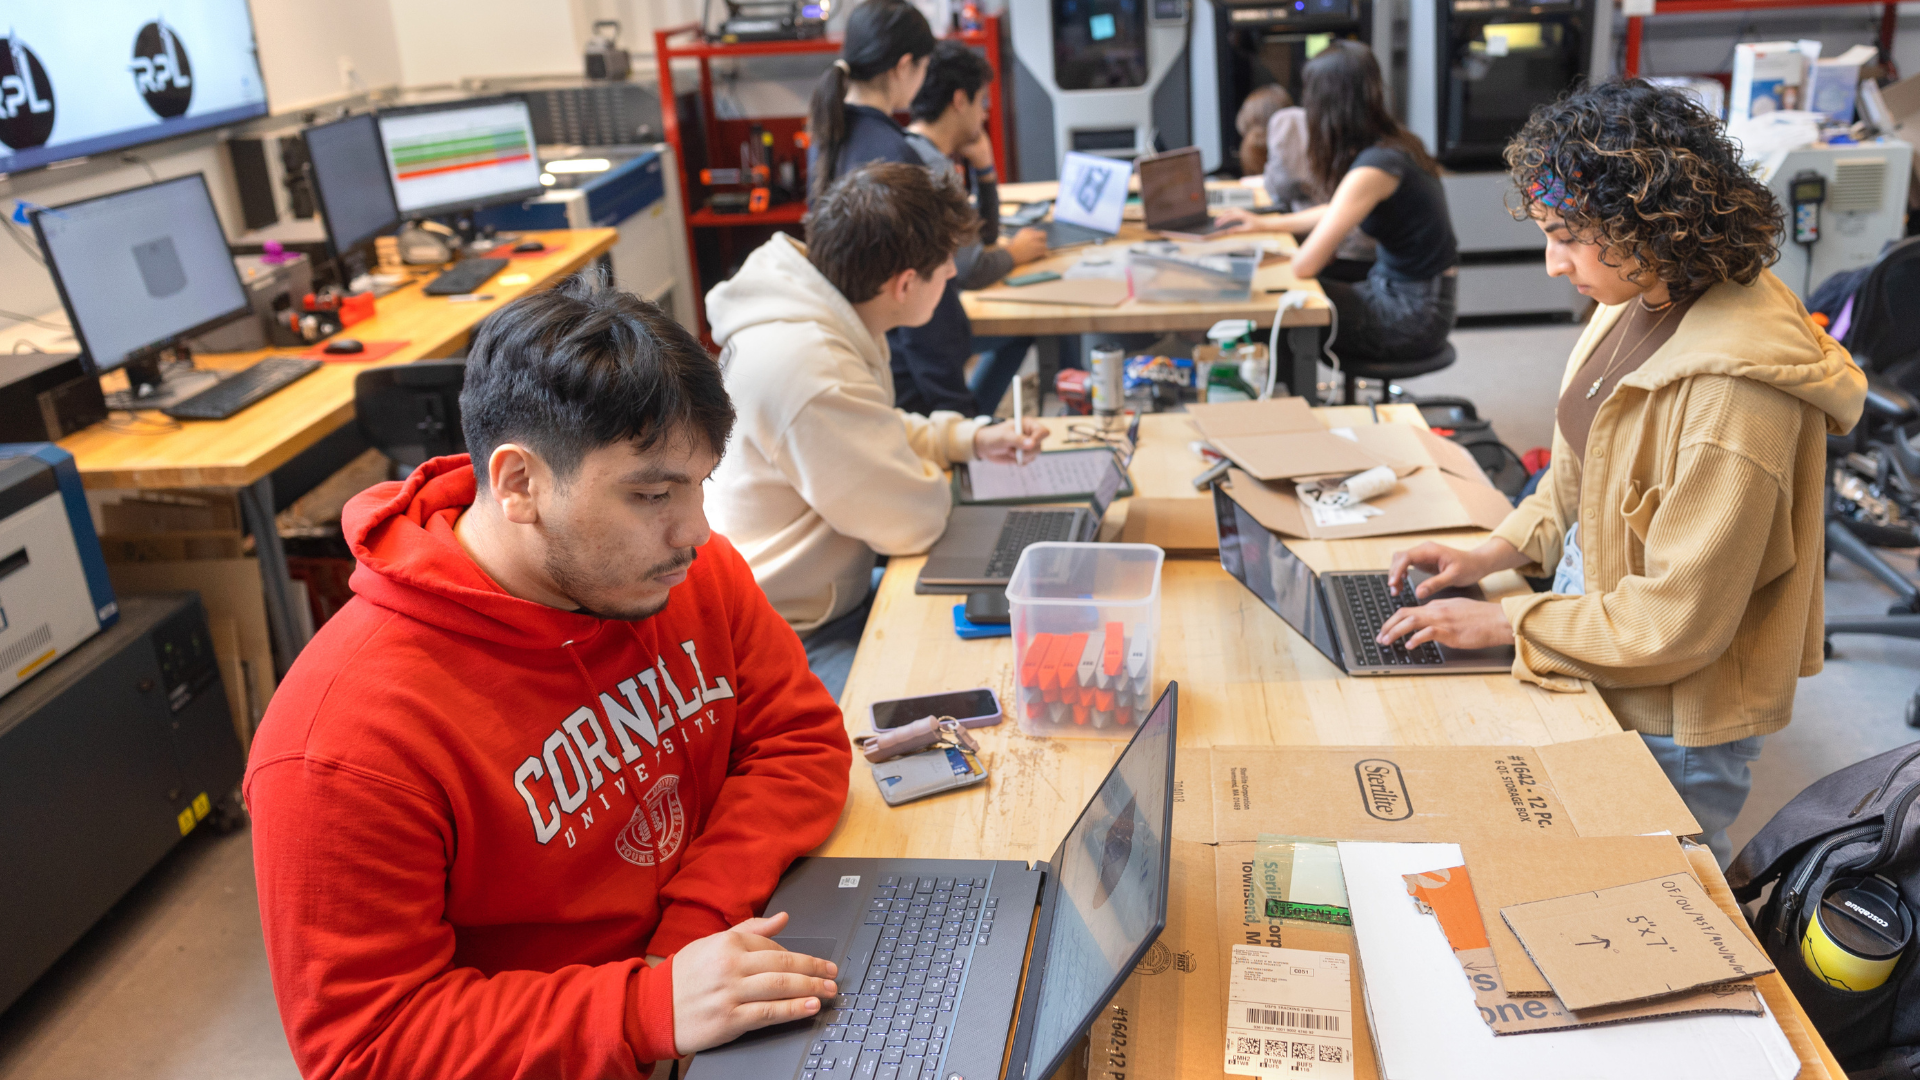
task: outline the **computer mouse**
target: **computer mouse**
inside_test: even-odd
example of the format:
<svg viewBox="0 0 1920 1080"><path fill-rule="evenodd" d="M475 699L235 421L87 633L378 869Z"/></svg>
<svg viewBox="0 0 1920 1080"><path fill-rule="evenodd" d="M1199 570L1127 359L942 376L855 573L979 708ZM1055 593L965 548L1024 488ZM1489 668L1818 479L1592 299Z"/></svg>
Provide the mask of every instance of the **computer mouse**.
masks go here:
<svg viewBox="0 0 1920 1080"><path fill-rule="evenodd" d="M517 253L527 253L538 252L546 250L545 245L541 242L537 240L526 240L516 245L512 250Z"/></svg>
<svg viewBox="0 0 1920 1080"><path fill-rule="evenodd" d="M355 354L363 352L365 347L361 341L354 339L341 338L328 341L322 351L328 354Z"/></svg>

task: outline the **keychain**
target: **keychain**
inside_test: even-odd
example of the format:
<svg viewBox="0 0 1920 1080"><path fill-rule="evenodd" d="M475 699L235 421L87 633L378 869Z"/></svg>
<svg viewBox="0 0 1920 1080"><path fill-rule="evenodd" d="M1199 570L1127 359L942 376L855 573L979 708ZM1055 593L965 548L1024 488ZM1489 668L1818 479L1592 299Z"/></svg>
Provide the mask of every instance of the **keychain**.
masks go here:
<svg viewBox="0 0 1920 1080"><path fill-rule="evenodd" d="M856 738L869 762L876 784L884 800L893 807L926 796L983 782L988 772L979 757L979 746L955 718L930 716L888 731Z"/></svg>

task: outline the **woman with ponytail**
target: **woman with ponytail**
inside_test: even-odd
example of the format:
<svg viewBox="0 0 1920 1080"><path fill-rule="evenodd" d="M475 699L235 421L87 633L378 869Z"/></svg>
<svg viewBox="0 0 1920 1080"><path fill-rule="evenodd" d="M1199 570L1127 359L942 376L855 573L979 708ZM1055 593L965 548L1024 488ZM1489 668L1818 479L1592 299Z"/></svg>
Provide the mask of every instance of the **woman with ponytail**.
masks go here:
<svg viewBox="0 0 1920 1080"><path fill-rule="evenodd" d="M848 21L840 56L820 79L812 94L808 116L809 152L809 203L819 197L840 176L874 160L917 163L921 160L908 143L906 130L893 120L895 114L907 112L923 81L936 39L924 16L905 0L869 0L854 9Z"/></svg>

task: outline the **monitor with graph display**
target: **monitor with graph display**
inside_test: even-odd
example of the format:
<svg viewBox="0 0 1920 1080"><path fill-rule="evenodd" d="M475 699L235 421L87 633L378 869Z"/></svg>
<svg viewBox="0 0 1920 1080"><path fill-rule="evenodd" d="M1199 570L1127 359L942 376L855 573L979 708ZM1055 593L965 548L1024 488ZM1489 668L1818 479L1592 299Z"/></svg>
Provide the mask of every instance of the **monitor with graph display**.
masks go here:
<svg viewBox="0 0 1920 1080"><path fill-rule="evenodd" d="M533 196L543 193L530 113L524 101L517 98L491 98L387 111L380 114L379 125L398 209L410 218L457 212Z"/></svg>

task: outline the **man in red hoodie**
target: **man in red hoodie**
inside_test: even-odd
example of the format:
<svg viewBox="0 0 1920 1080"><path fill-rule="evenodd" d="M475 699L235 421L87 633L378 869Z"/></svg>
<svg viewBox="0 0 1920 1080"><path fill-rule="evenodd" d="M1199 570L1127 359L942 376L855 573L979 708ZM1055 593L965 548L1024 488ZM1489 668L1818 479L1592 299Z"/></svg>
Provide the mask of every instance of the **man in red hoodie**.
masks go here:
<svg viewBox="0 0 1920 1080"><path fill-rule="evenodd" d="M356 497L344 513L356 597L317 634L279 688L254 742L246 781L263 924L278 1005L296 1061L305 1077L626 1077L758 1027L810 1015L835 992L833 965L772 943L785 917L755 918L790 861L827 838L845 801L851 753L838 708L808 669L802 645L761 593L743 559L705 524L702 486L726 444L734 414L716 365L687 333L649 303L577 281L506 305L475 331L461 403L469 457L444 457Z"/></svg>

